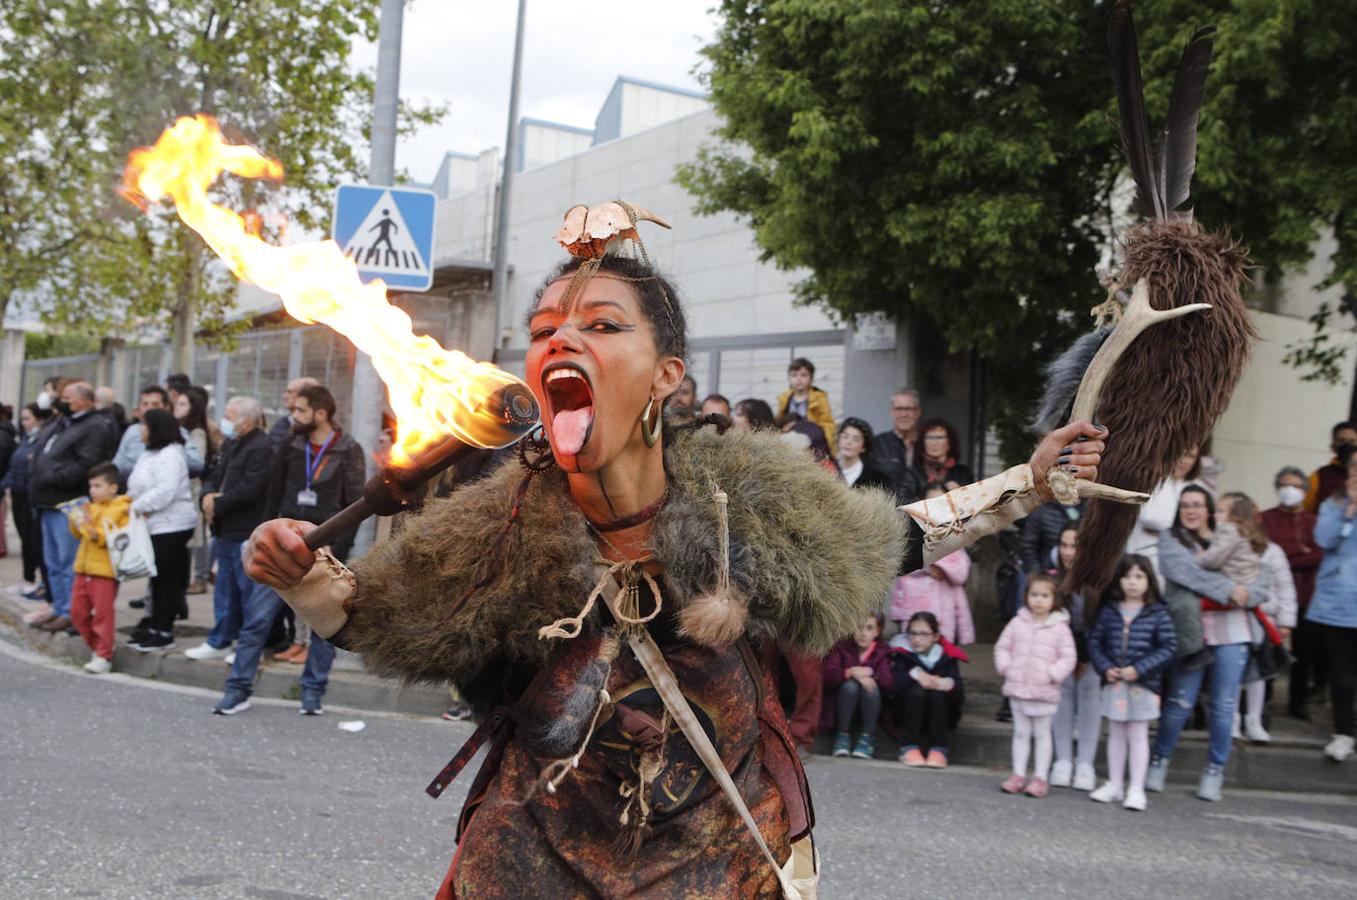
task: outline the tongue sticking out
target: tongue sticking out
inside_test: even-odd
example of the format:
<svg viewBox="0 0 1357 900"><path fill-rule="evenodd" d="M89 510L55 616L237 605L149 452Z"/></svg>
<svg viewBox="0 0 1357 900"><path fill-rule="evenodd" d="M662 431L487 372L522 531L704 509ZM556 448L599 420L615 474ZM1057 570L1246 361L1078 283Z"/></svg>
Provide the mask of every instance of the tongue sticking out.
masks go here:
<svg viewBox="0 0 1357 900"><path fill-rule="evenodd" d="M583 447L593 416L594 408L590 405L577 409L557 412L553 419L553 435L556 449L566 456L576 456Z"/></svg>

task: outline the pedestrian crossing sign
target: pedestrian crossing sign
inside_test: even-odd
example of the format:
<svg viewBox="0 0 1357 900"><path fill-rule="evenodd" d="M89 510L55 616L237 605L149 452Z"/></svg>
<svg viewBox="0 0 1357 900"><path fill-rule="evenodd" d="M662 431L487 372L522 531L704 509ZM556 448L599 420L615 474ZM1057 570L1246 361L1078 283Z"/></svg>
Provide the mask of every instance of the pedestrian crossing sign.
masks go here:
<svg viewBox="0 0 1357 900"><path fill-rule="evenodd" d="M428 190L364 185L342 185L337 189L333 225L333 237L345 254L357 264L359 275L365 282L381 278L389 287L412 291L428 291L433 279L432 257L434 241L435 195Z"/></svg>

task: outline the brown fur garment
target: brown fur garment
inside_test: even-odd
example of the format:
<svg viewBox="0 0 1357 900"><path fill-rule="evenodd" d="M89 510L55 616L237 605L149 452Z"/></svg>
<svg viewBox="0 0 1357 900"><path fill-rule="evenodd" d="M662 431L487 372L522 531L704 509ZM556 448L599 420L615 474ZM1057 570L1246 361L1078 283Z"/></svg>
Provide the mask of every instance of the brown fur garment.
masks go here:
<svg viewBox="0 0 1357 900"><path fill-rule="evenodd" d="M1110 437L1097 478L1102 483L1148 493L1171 472L1177 459L1192 446L1203 443L1228 404L1257 336L1239 291L1248 267L1247 253L1226 233L1203 233L1194 221L1181 220L1138 224L1128 233L1120 281L1128 290L1143 277L1149 281L1151 306L1165 310L1196 302L1212 303L1213 309L1152 326L1132 344L1118 362L1103 389L1097 419L1109 429ZM1080 546L1070 577L1070 586L1099 592L1108 582L1137 519L1137 506L1093 501L1081 529Z"/></svg>
<svg viewBox="0 0 1357 900"><path fill-rule="evenodd" d="M592 564L596 552L581 514L569 496L564 474L554 469L534 479L522 504L521 523L510 532L498 575L471 596L463 610L448 623L447 607L484 573L485 551L506 519L524 470L510 463L483 480L436 501L354 565L358 589L343 636L345 645L362 654L369 670L409 682L453 682L481 706L515 696L545 659L554 642L537 638L539 627L578 613L595 581ZM711 497L717 484L728 494L731 543L730 583L748 602L748 634L771 637L808 652L822 652L855 628L865 614L880 608L898 570L907 525L887 493L851 489L777 435L705 430L681 435L665 455L672 497L655 521L652 552L664 567L665 602L676 612L717 585L720 555L717 508Z"/></svg>

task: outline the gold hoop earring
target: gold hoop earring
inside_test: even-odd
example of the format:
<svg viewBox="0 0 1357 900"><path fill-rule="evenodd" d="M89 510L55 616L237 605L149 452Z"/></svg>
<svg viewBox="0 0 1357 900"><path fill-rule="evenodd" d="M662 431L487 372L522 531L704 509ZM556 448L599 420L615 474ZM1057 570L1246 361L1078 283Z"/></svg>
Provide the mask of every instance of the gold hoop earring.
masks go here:
<svg viewBox="0 0 1357 900"><path fill-rule="evenodd" d="M655 397L651 395L640 419L642 430L642 438L647 447L654 447L659 440L661 435L663 424L662 408L656 404Z"/></svg>

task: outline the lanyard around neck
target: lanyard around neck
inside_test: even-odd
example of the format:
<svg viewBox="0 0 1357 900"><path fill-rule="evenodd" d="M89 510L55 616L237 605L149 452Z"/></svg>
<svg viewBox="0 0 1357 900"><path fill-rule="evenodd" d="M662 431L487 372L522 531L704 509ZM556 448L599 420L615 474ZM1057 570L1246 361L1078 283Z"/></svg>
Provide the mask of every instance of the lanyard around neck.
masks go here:
<svg viewBox="0 0 1357 900"><path fill-rule="evenodd" d="M308 438L305 443L305 461L306 489L311 490L313 477L318 471L325 454L339 433L335 430L320 448L313 460L312 445Z"/></svg>

